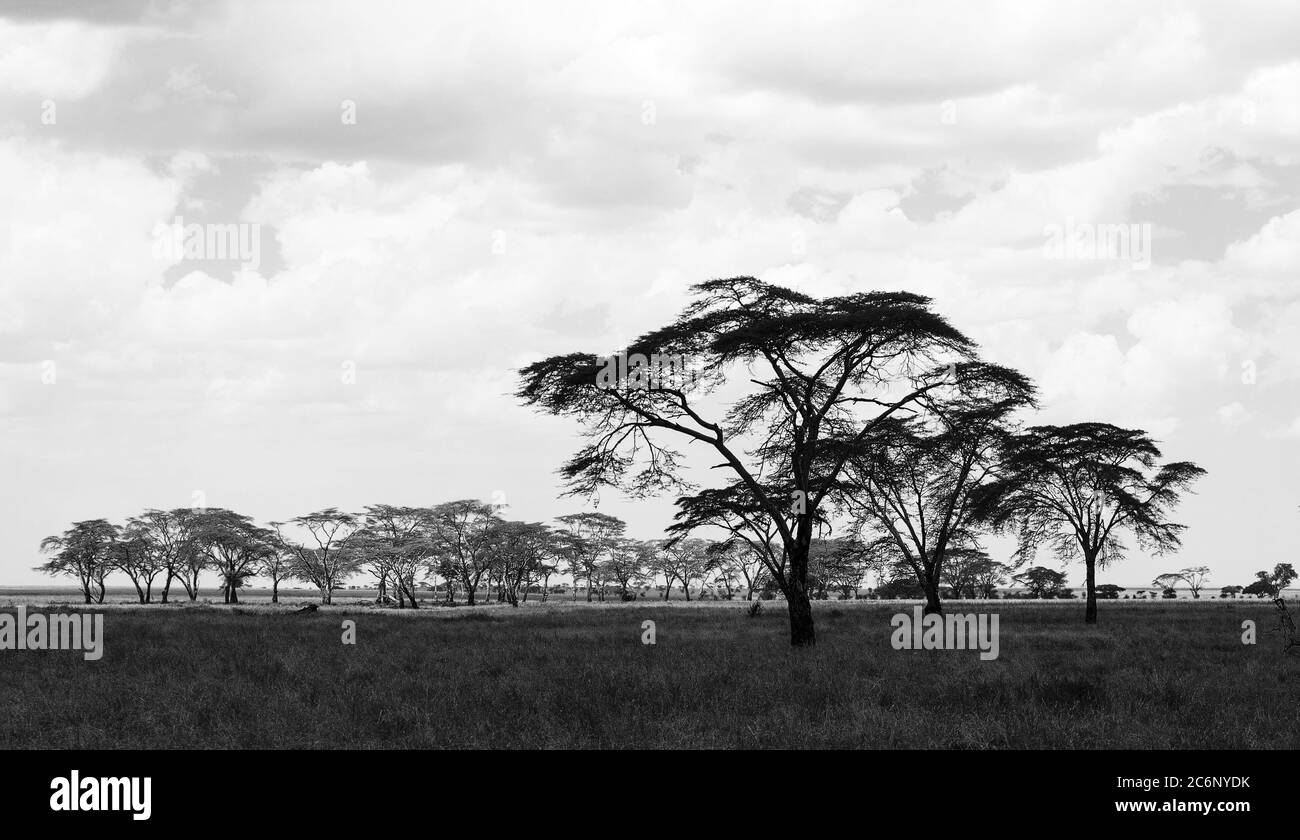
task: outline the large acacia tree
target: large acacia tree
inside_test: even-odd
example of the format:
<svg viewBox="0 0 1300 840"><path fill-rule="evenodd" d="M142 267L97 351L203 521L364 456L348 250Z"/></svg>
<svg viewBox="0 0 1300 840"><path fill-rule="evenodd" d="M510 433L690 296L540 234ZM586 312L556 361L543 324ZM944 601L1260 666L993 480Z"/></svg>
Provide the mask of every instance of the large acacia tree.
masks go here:
<svg viewBox="0 0 1300 840"><path fill-rule="evenodd" d="M1178 549L1185 526L1168 519L1185 490L1206 471L1192 462L1158 463L1163 453L1145 431L1125 429L1101 422L1087 422L1064 426L1035 426L1007 440L1000 477L977 490L972 504L976 516L1000 530L1018 532L1018 558L1031 559L1040 545L1050 545L1060 560L1082 559L1086 568L1086 623L1097 622L1095 570L1122 558L1127 550L1120 536L1127 532L1135 537L1140 548L1158 555Z"/></svg>
<svg viewBox="0 0 1300 840"><path fill-rule="evenodd" d="M839 484L847 454L883 420L902 410L917 410L927 392L950 386L947 365L974 358L974 343L931 309L928 297L904 292L865 292L822 299L749 277L710 280L692 287L693 300L674 322L641 336L617 359L579 352L550 357L523 368L518 396L525 404L582 422L587 443L560 469L570 494L591 495L603 486L615 486L633 495L694 488L680 475L683 455L675 446L690 442L706 450L745 487L777 529L785 560L781 574L774 576L788 603L792 645L813 645L816 638L807 587L808 552L821 505ZM711 393L729 381L751 385L728 406L710 407ZM662 359L685 360L689 376L676 364L664 375Z"/></svg>

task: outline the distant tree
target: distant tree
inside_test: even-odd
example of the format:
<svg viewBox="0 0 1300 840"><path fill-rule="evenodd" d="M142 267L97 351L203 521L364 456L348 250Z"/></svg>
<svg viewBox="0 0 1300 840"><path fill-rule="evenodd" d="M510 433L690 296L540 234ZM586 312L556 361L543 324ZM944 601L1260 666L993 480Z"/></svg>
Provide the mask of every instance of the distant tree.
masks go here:
<svg viewBox="0 0 1300 840"><path fill-rule="evenodd" d="M1198 566L1185 568L1177 572L1168 573L1157 576L1153 581L1153 585L1162 588L1173 588L1179 583L1186 584L1193 598L1199 599L1201 591L1210 572L1209 568L1205 566Z"/></svg>
<svg viewBox="0 0 1300 840"><path fill-rule="evenodd" d="M40 542L41 552L52 554L51 560L34 569L46 574L71 576L78 580L85 603L103 603L105 594L105 578L114 568L114 547L120 530L103 518L73 523L63 534L47 537Z"/></svg>
<svg viewBox="0 0 1300 840"><path fill-rule="evenodd" d="M620 538L613 544L609 553L609 559L604 562L606 577L617 585L620 598L625 601L635 599L631 589L645 580L645 576L657 552L655 546L644 541L626 538Z"/></svg>
<svg viewBox="0 0 1300 840"><path fill-rule="evenodd" d="M1220 594L1220 598L1236 598L1242 593L1243 587L1235 585L1221 587Z"/></svg>
<svg viewBox="0 0 1300 840"><path fill-rule="evenodd" d="M362 531L371 544L371 561L381 566L386 578L391 578L397 597L399 608L409 607L419 609L416 594L417 583L429 570L434 541L431 528L432 511L428 508L379 504L367 506L360 515L362 519Z"/></svg>
<svg viewBox="0 0 1300 840"><path fill-rule="evenodd" d="M476 592L484 578L492 568L494 534L493 529L503 521L499 515L500 506L475 500L460 500L437 505L430 513L430 531L435 553L440 558L442 573L458 579L466 593L467 603L472 606L476 603Z"/></svg>
<svg viewBox="0 0 1300 840"><path fill-rule="evenodd" d="M1156 464L1162 453L1145 431L1123 429L1104 423L1082 423L1069 426L1037 426L1009 439L1003 457L1003 472L997 480L976 490L974 506L976 517L990 523L996 530L1018 530L1020 545L1017 553L1022 559L1032 557L1040 544L1050 544L1060 560L1081 557L1086 567L1086 623L1097 621L1095 571L1122 557L1126 550L1118 535L1125 530L1136 536L1139 546L1158 555L1178 549L1185 526L1171 522L1168 517L1184 491L1206 471L1191 462Z"/></svg>
<svg viewBox="0 0 1300 840"><path fill-rule="evenodd" d="M358 528L358 519L354 514L342 512L332 507L291 519L288 523L305 532L308 538L289 543L295 554L293 577L318 587L322 604L332 604L332 593L343 586L347 580L359 571L361 558L347 540Z"/></svg>
<svg viewBox="0 0 1300 840"><path fill-rule="evenodd" d="M822 539L814 540L809 552L808 576L810 597L826 599L831 591L838 592L842 598L848 598L855 594L865 575L869 561L869 554L866 546L855 537L842 537L834 539Z"/></svg>
<svg viewBox="0 0 1300 840"><path fill-rule="evenodd" d="M541 566L550 551L551 529L544 524L513 521L500 521L492 524L487 532L487 553L490 563L497 569L505 601L513 607L519 607L519 592L529 586L537 577Z"/></svg>
<svg viewBox="0 0 1300 840"><path fill-rule="evenodd" d="M617 517L597 512L581 512L558 517L557 521L561 522L568 533L575 550L572 554L573 564L569 570L574 582L574 598L579 578L587 582L586 601L593 601L594 577L599 573L598 566L626 531L626 523Z"/></svg>
<svg viewBox="0 0 1300 840"><path fill-rule="evenodd" d="M127 527L147 541L163 569L164 581L161 591L161 603L168 603L173 581L184 577L187 569L186 558L191 536L188 525L190 521L190 509L181 508L168 511L149 509L128 521Z"/></svg>
<svg viewBox="0 0 1300 840"><path fill-rule="evenodd" d="M749 600L755 592L768 591L769 596L781 589L774 574L786 574L788 559L779 527L772 519L762 501L740 480L725 487L708 489L679 497L676 502L678 511L666 532L674 538L686 537L700 530L719 529L727 535L718 551L725 551L725 555L714 553L714 560L721 562L727 557L735 557L737 571L746 582ZM666 601L674 573L671 564L658 570L670 578L665 595ZM819 515L816 523L818 536L828 528L829 523ZM768 496L779 497L783 491L773 485L765 489ZM807 585L805 568L805 593Z"/></svg>
<svg viewBox="0 0 1300 840"><path fill-rule="evenodd" d="M1278 598L1280 594L1297 576L1292 564L1286 563L1281 563L1276 565L1271 573L1267 571L1260 571L1256 573L1256 580L1243 589L1242 593L1259 597Z"/></svg>
<svg viewBox="0 0 1300 840"><path fill-rule="evenodd" d="M238 603L238 591L248 579L256 575L267 555L272 552L273 532L255 525L250 517L223 508L208 508L195 513L191 528L194 540L207 553L211 567L219 576L225 603Z"/></svg>
<svg viewBox="0 0 1300 840"><path fill-rule="evenodd" d="M923 410L926 395L954 386L946 375L949 365L974 360L975 344L931 310L929 298L905 292L865 292L821 299L749 277L710 280L693 287L694 300L674 322L638 338L627 350L627 376L614 369L621 358L582 353L554 356L523 368L518 396L528 405L581 422L587 442L562 469L572 494L591 494L603 486L618 486L633 494L693 490L681 476L681 456L674 443L696 442L717 456L779 532L782 563L768 568L787 601L792 646L812 646L816 639L807 585L808 554L823 503L839 487L846 459L873 433L878 423L900 411ZM713 392L736 373L753 386L711 420L698 397ZM690 375L661 375L663 357L689 361Z"/></svg>
<svg viewBox="0 0 1300 840"><path fill-rule="evenodd" d="M1044 598L1053 597L1066 586L1066 577L1064 573L1041 566L1034 566L1012 577L1015 582L1029 590L1029 594L1034 598Z"/></svg>
<svg viewBox="0 0 1300 840"><path fill-rule="evenodd" d="M745 590L745 600L752 600L754 593L761 589L766 573L765 555L770 554L770 549L766 552L756 550L750 543L733 535L728 540L712 543L709 549L716 569L738 586L742 583Z"/></svg>
<svg viewBox="0 0 1300 840"><path fill-rule="evenodd" d="M180 580L189 601L196 602L200 589L200 581L202 574L210 568L210 557L197 536L197 530L204 508L181 508L173 511L182 538L177 547L175 578Z"/></svg>
<svg viewBox="0 0 1300 840"><path fill-rule="evenodd" d="M948 549L945 570L945 580L950 588L954 598L988 598L995 594L997 587L1004 584L1014 569L1008 565L995 561L982 549L971 547Z"/></svg>
<svg viewBox="0 0 1300 840"><path fill-rule="evenodd" d="M270 522L272 531L268 535L268 549L256 573L271 580L272 584L272 603L278 603L278 588L281 582L292 578L297 554L289 543L284 539L281 528L284 523Z"/></svg>
<svg viewBox="0 0 1300 840"><path fill-rule="evenodd" d="M569 531L562 529L551 529L545 556L538 569L538 575L542 585L541 600L547 601L552 588L549 582L550 578L565 569L570 569L579 564L584 548L583 542Z"/></svg>
<svg viewBox="0 0 1300 840"><path fill-rule="evenodd" d="M911 573L902 576L893 578L877 587L876 592L877 597L888 600L903 599L920 599L925 597L924 589Z"/></svg>
<svg viewBox="0 0 1300 840"><path fill-rule="evenodd" d="M1181 576L1176 573L1168 573L1159 575L1152 580L1152 585L1158 588L1161 592L1174 590L1175 585L1181 581Z"/></svg>
<svg viewBox="0 0 1300 840"><path fill-rule="evenodd" d="M1012 565L996 561L986 563L981 559L974 562L974 568L970 574L977 596L985 599L996 598L998 594L998 588L1005 585L1018 567Z"/></svg>
<svg viewBox="0 0 1300 840"><path fill-rule="evenodd" d="M1165 599L1173 599L1177 598L1177 594L1175 589L1171 587L1165 587L1161 593L1161 597Z"/></svg>
<svg viewBox="0 0 1300 840"><path fill-rule="evenodd" d="M1246 586L1242 590L1242 595L1250 595L1259 598L1272 598L1277 596L1274 593L1274 588L1267 578L1267 572L1258 572L1257 575L1264 575Z"/></svg>
<svg viewBox="0 0 1300 840"><path fill-rule="evenodd" d="M155 544L150 530L138 526L134 520L129 520L125 528L120 529L118 539L111 552L113 566L127 575L136 591L139 603L143 604L152 603L153 580L166 569L166 563L161 546Z"/></svg>
<svg viewBox="0 0 1300 840"><path fill-rule="evenodd" d="M742 559L750 553L735 542L711 542L707 548L711 577L706 583L711 584L715 591L721 586L725 600L732 600L740 587Z"/></svg>
<svg viewBox="0 0 1300 840"><path fill-rule="evenodd" d="M1125 588L1114 584L1102 584L1097 586L1097 597L1100 599L1118 599L1120 593L1125 591Z"/></svg>
<svg viewBox="0 0 1300 840"><path fill-rule="evenodd" d="M691 600L690 590L692 583L705 577L711 569L714 559L709 553L709 541L696 538L667 539L658 544L660 569L667 571L681 583L687 601Z"/></svg>

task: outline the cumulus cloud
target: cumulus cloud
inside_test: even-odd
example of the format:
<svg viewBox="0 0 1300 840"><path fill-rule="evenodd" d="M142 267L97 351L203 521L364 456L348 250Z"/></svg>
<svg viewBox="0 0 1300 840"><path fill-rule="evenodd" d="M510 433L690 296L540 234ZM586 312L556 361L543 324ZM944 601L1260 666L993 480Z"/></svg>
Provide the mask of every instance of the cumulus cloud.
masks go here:
<svg viewBox="0 0 1300 840"><path fill-rule="evenodd" d="M527 415L512 399L512 370L548 353L612 349L677 313L695 281L747 273L817 294L900 288L925 294L991 358L1031 374L1043 389L1043 422L1103 419L1156 431L1178 458L1213 450L1224 433L1259 458L1244 430L1291 428L1300 355L1300 161L1296 155L1300 25L1267 4L1165 6L944 3L944 25L905 6L711 4L706 7L572 3L559 10L515 3L463 6L331 3L116 6L0 20L0 181L0 411L14 426L5 453L61 489L88 469L124 481L123 505L182 504L197 485L253 512L287 516L275 488L241 488L239 467L266 458L323 504L434 500L506 489L532 519L564 512L550 473L573 446L572 428ZM203 223L259 225L266 261L249 268L157 258L150 231L179 214ZM1046 229L1067 224L1150 224L1150 263L1047 255ZM82 499L52 491L33 502L33 532L5 536L9 557L27 558L44 531L55 531L106 492L98 479ZM619 510L650 535L671 515L666 502ZM123 466L147 454L172 465L150 477ZM1196 222L1169 207L1203 196ZM1203 492L1231 507L1232 490L1209 482ZM57 121L41 122L43 98L58 102ZM56 364L57 385L42 382L43 363Z"/></svg>

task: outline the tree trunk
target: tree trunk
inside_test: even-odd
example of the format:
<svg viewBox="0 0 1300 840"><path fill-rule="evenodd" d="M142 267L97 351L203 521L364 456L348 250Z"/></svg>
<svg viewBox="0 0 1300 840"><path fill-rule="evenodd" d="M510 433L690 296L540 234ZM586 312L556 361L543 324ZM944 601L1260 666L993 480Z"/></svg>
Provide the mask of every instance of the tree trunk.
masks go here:
<svg viewBox="0 0 1300 840"><path fill-rule="evenodd" d="M234 604L238 603L237 587L232 583L229 588L230 596L230 603Z"/></svg>
<svg viewBox="0 0 1300 840"><path fill-rule="evenodd" d="M273 579L272 604L278 604L278 579Z"/></svg>
<svg viewBox="0 0 1300 840"><path fill-rule="evenodd" d="M1085 624L1097 624L1097 611L1095 577L1096 555L1085 554L1086 572L1086 603Z"/></svg>
<svg viewBox="0 0 1300 840"><path fill-rule="evenodd" d="M810 647L815 645L816 639L811 604L807 591L806 582L808 559L808 552L811 540L811 519L805 516L800 518L798 534L795 543L786 547L789 560L789 574L784 592L787 599L791 634L791 646L796 647Z"/></svg>
<svg viewBox="0 0 1300 840"><path fill-rule="evenodd" d="M923 615L929 615L931 614L942 615L942 606L937 583L926 580L924 583L924 588L926 599L926 603L923 611Z"/></svg>
<svg viewBox="0 0 1300 840"><path fill-rule="evenodd" d="M167 575L164 586L161 593L161 603L167 604L169 599L169 592L173 579L173 573L170 567L167 571Z"/></svg>
<svg viewBox="0 0 1300 840"><path fill-rule="evenodd" d="M810 599L802 586L795 584L785 593L788 603L791 638L791 645L795 647L809 647L815 645L816 638Z"/></svg>

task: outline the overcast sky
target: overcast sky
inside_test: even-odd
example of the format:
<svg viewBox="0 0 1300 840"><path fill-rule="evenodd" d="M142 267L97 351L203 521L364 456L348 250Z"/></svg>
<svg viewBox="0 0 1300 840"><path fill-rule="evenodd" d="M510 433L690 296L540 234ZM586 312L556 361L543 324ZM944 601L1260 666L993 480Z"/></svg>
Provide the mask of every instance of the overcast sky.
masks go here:
<svg viewBox="0 0 1300 840"><path fill-rule="evenodd" d="M993 360L1032 375L1044 395L1041 422L1101 420L1152 431L1170 459L1195 460L1210 471L1178 513L1190 528L1177 558L1132 557L1099 579L1134 585L1181 565L1210 565L1213 585L1246 584L1255 570L1296 560L1300 477L1300 15L1290 3L553 3L133 3L0 3L0 486L0 583L40 583L38 541L77 520L204 503L273 521L328 506L432 503L469 497L508 502L510 517L541 521L585 506L557 496L556 468L578 443L572 422L535 415L512 399L514 368L560 351L604 352L674 316L692 282L748 274L817 294L904 289L925 294ZM182 259L158 252L158 224L244 224L261 238L257 261ZM1051 226L1150 225L1129 254L1051 253ZM634 536L656 538L671 516L670 500L632 504L608 494L599 509L628 519Z"/></svg>

